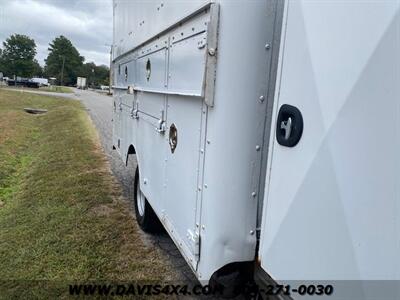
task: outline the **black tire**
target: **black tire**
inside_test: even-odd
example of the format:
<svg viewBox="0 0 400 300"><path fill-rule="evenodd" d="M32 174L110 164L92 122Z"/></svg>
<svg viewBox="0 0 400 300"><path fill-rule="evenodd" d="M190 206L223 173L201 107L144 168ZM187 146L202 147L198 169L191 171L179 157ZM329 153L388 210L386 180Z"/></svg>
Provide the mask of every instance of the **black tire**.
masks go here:
<svg viewBox="0 0 400 300"><path fill-rule="evenodd" d="M137 222L142 230L149 233L159 233L162 229L162 225L157 216L145 197L140 191L140 184L139 167L137 167L135 172L134 185L134 198L133 196L134 202L135 214ZM144 197L140 200L139 197Z"/></svg>
<svg viewBox="0 0 400 300"><path fill-rule="evenodd" d="M226 265L215 272L210 279L209 284L212 290L219 291L220 298L231 299L236 297L240 295L243 296L239 299L253 299L247 296L246 291L251 291L254 289L248 289L253 286L252 281L253 283L252 275L253 277L253 262L237 262Z"/></svg>

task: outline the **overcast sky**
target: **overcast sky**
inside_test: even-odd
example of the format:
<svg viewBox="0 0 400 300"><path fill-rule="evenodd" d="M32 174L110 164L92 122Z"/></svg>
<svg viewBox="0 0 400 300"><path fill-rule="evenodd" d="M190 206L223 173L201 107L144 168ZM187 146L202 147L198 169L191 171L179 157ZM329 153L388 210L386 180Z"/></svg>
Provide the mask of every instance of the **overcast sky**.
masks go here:
<svg viewBox="0 0 400 300"><path fill-rule="evenodd" d="M112 0L0 0L0 47L3 48L3 41L12 34L16 33L28 35L35 40L37 47L37 58L40 64L43 66L48 53L48 45L56 36L63 35L70 39L81 55L85 57L85 62L89 62L93 61L97 64L102 64L109 65L109 53L110 47L104 44L112 44Z"/></svg>

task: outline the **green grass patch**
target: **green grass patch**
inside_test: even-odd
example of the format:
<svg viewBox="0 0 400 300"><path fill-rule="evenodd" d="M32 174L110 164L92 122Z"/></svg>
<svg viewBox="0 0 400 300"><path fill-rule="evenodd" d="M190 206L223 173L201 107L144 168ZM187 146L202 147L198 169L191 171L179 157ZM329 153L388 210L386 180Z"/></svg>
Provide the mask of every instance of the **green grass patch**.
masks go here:
<svg viewBox="0 0 400 300"><path fill-rule="evenodd" d="M52 86L36 88L19 87L11 86L0 86L0 88L14 89L19 91L23 90L32 91L40 91L58 93L73 93L73 89L69 87L63 86Z"/></svg>
<svg viewBox="0 0 400 300"><path fill-rule="evenodd" d="M62 86L52 86L54 85L47 87L40 87L39 89L40 91L44 91L60 93L73 93L73 91L70 87Z"/></svg>
<svg viewBox="0 0 400 300"><path fill-rule="evenodd" d="M19 297L28 298L32 295L42 298L52 298L65 295L68 291L68 283L73 282L101 281L174 280L171 267L157 248L143 244L143 237L131 216L125 202L121 200L120 190L114 181L98 141L97 135L80 102L32 94L23 94L0 89L0 299L9 299ZM23 112L24 106L47 109L48 113L41 115L33 115Z"/></svg>

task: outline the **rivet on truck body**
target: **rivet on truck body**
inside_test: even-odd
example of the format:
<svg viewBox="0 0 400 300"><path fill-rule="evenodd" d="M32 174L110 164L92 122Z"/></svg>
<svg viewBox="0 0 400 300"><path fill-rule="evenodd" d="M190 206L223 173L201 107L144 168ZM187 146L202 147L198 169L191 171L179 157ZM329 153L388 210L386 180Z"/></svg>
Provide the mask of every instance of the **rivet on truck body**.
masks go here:
<svg viewBox="0 0 400 300"><path fill-rule="evenodd" d="M256 195L256 192L252 192L251 196L252 194L252 197L256 197L257 193Z"/></svg>
<svg viewBox="0 0 400 300"><path fill-rule="evenodd" d="M261 147L258 145L256 145L256 151L259 151Z"/></svg>
<svg viewBox="0 0 400 300"><path fill-rule="evenodd" d="M265 49L268 50L271 48L270 44L267 43L265 46Z"/></svg>
<svg viewBox="0 0 400 300"><path fill-rule="evenodd" d="M214 56L215 54L215 49L214 48L210 48L208 51L208 52L210 56Z"/></svg>
<svg viewBox="0 0 400 300"><path fill-rule="evenodd" d="M262 94L259 98L259 100L260 102L264 102L265 98Z"/></svg>
<svg viewBox="0 0 400 300"><path fill-rule="evenodd" d="M252 229L250 232L250 235L254 235L254 231Z"/></svg>

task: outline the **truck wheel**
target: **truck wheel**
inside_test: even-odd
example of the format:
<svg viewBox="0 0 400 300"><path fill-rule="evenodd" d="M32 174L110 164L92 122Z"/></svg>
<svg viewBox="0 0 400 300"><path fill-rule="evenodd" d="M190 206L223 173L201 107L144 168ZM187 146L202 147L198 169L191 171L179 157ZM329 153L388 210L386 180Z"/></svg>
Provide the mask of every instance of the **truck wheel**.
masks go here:
<svg viewBox="0 0 400 300"><path fill-rule="evenodd" d="M134 183L134 204L136 219L141 229L146 232L151 233L156 233L161 231L162 225L154 211L148 202L146 198L140 189L139 168L138 166L136 169Z"/></svg>

